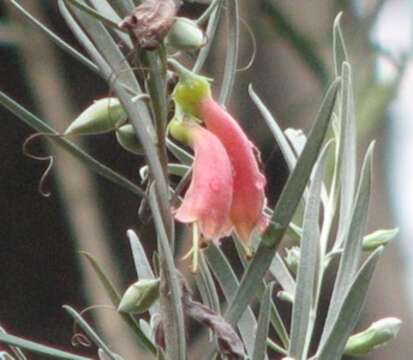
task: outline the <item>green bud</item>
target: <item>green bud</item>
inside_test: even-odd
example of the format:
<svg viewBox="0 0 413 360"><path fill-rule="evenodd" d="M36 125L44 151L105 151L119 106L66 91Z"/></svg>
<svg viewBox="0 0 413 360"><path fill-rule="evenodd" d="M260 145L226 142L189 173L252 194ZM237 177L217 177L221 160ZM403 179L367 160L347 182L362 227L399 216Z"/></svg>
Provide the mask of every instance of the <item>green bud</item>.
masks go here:
<svg viewBox="0 0 413 360"><path fill-rule="evenodd" d="M135 130L132 124L126 124L116 129L116 138L118 142L125 150L134 154L143 154L143 150L141 144L138 142Z"/></svg>
<svg viewBox="0 0 413 360"><path fill-rule="evenodd" d="M371 324L369 328L357 334L351 336L348 340L345 349L345 354L351 356L364 356L371 351L386 344L397 336L402 322L396 318L385 318Z"/></svg>
<svg viewBox="0 0 413 360"><path fill-rule="evenodd" d="M166 44L178 50L187 51L193 51L199 49L205 45L205 37L203 32L194 21L183 17L178 17L169 32L166 38Z"/></svg>
<svg viewBox="0 0 413 360"><path fill-rule="evenodd" d="M294 303L294 296L288 292L282 290L277 293L277 297L281 300L289 303L292 304Z"/></svg>
<svg viewBox="0 0 413 360"><path fill-rule="evenodd" d="M393 229L384 229L376 231L368 235L363 238L362 246L364 251L373 251L377 248L381 246L385 246L390 242L397 236L399 232L399 228L395 228Z"/></svg>
<svg viewBox="0 0 413 360"><path fill-rule="evenodd" d="M159 289L160 279L142 279L130 286L125 292L122 298L118 307L118 311L129 313L134 313L139 314L144 312L148 310L154 303L158 299L159 295Z"/></svg>
<svg viewBox="0 0 413 360"><path fill-rule="evenodd" d="M285 258L286 264L293 274L296 274L298 269L298 265L300 260L300 248L296 246L291 247L293 248L287 249L286 250L287 254Z"/></svg>
<svg viewBox="0 0 413 360"><path fill-rule="evenodd" d="M96 101L76 118L65 131L64 135L88 135L104 133L111 131L125 122L127 118L127 116L121 104L117 98L105 98Z"/></svg>

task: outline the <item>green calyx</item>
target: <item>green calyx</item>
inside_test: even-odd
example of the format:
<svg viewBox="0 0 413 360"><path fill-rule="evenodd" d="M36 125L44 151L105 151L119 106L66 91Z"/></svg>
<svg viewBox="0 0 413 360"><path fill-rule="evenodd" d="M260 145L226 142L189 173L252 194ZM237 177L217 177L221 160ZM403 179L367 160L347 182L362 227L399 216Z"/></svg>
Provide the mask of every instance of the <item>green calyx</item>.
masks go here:
<svg viewBox="0 0 413 360"><path fill-rule="evenodd" d="M209 79L203 76L197 74L187 69L175 60L171 59L169 61L179 75L179 81L174 90L173 97L176 104L181 108L184 113L190 114L195 116L199 116L199 105L201 101L211 96L211 91Z"/></svg>
<svg viewBox="0 0 413 360"><path fill-rule="evenodd" d="M181 120L177 118L173 118L170 122L168 126L168 131L171 136L175 139L189 146L192 142L192 138L190 130L191 125L189 121Z"/></svg>

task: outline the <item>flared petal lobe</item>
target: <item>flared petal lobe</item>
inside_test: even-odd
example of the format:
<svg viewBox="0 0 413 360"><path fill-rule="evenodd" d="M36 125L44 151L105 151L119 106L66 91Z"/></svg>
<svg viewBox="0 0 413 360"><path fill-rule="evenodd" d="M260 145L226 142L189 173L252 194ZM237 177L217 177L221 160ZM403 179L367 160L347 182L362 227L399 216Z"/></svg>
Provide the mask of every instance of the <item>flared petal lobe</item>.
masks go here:
<svg viewBox="0 0 413 360"><path fill-rule="evenodd" d="M217 240L230 232L231 228L231 224L229 218L233 193L233 180L232 169L229 157L223 145L216 136L206 129L194 123L188 123L184 125L180 125L186 127L188 141L193 149L195 154L193 169L192 179L181 206L177 210L175 216L178 221L185 223L197 223L203 236L209 240Z"/></svg>
<svg viewBox="0 0 413 360"><path fill-rule="evenodd" d="M266 181L265 177L261 172L255 154L256 149L239 125L237 121L224 109L210 97L202 99L199 105L199 113L207 128L215 135L216 135L224 146L230 159L233 170L233 179L234 183L232 204L230 217L237 233L243 243L248 246L252 232L256 229L260 232L264 230L267 224L267 219L264 213L264 209L266 201L265 190Z"/></svg>

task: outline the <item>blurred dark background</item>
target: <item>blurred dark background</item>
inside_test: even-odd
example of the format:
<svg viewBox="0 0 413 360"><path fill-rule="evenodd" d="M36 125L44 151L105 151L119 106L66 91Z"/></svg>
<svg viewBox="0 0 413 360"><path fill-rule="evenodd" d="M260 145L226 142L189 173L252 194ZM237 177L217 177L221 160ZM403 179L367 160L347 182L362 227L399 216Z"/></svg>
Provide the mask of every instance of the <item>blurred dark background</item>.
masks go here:
<svg viewBox="0 0 413 360"><path fill-rule="evenodd" d="M90 305L103 305L109 303L92 272L78 251L89 250L106 266L121 290L136 279L126 233L127 228L135 229L150 252L153 247L154 239L151 225L141 225L137 215L139 200L122 189L90 173L82 166L41 139L31 144L30 149L37 154L55 153L56 162L47 185L53 194L45 199L37 190L40 178L47 164L27 158L22 151L22 144L33 131L0 106L0 281L0 324L11 333L71 350L72 322L62 309L61 304L69 304L80 310ZM369 140L378 138L370 230L394 226L386 187L386 160L389 151L387 109L397 95L401 76L379 81L376 71L379 54L371 39L371 32L381 12L390 1L284 1L241 1L242 31L240 67L248 63L253 47L248 28L254 32L257 42L257 55L251 69L240 72L229 107L261 150L268 182L269 203L274 204L287 176L286 167L265 125L248 97L247 87L250 82L284 128L291 127L309 129L332 71L331 30L334 18L339 10L344 10L343 25L355 74L356 94L360 95L357 109L363 116L360 124L361 154ZM57 48L16 12L7 0L0 0L0 88L60 131L95 99L111 95L107 85L94 74ZM403 248L396 243L390 246L381 262L372 287L361 328L370 322L386 316L400 316L404 321L400 337L384 350L375 352L371 359L407 359L412 346L410 339L411 323L411 303L408 297L405 262L399 258ZM74 140L101 161L134 181L139 182L138 169L143 163L141 158L128 154L120 148L112 134ZM70 44L82 51L58 11L55 1L21 0L21 4ZM220 35L204 71L216 78L218 87L225 44ZM123 330L112 311L98 308L91 313L110 328L108 338ZM197 16L206 6L201 4L187 3L182 10L187 16ZM375 92L381 85L386 91L386 96L379 97ZM94 354L96 349L80 349L85 354Z"/></svg>

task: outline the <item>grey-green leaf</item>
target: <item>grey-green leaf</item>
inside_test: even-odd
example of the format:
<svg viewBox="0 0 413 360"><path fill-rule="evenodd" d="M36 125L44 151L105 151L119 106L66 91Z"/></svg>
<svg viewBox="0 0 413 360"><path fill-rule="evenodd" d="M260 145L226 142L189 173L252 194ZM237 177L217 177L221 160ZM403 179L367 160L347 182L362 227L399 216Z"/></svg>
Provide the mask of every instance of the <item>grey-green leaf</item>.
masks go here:
<svg viewBox="0 0 413 360"><path fill-rule="evenodd" d="M139 238L133 230L129 229L127 232L127 234L132 252L135 268L137 273L138 279L154 279L155 277L151 267L150 262L147 257L145 251ZM159 304L155 303L149 310L150 314L153 315L159 312Z"/></svg>
<svg viewBox="0 0 413 360"><path fill-rule="evenodd" d="M353 282L348 290L344 295L344 302L339 310L331 331L323 344L319 348L316 356L317 360L326 360L339 359L342 357L347 340L356 326L358 320L367 294L368 288L370 282L377 263L382 252L382 247L373 252L369 257L356 275Z"/></svg>
<svg viewBox="0 0 413 360"><path fill-rule="evenodd" d="M266 357L267 341L270 321L271 307L271 299L273 288L273 283L270 283L267 287L264 293L263 299L261 303L260 313L259 313L257 330L256 335L253 355L252 360L264 360Z"/></svg>
<svg viewBox="0 0 413 360"><path fill-rule="evenodd" d="M235 82L238 61L239 45L239 35L240 31L239 26L239 20L240 16L239 11L239 5L238 0L226 0L226 9L227 29L226 33L227 37L226 42L226 55L225 66L223 72L223 78L222 85L219 97L219 102L224 105L227 103L231 95Z"/></svg>
<svg viewBox="0 0 413 360"><path fill-rule="evenodd" d="M0 333L0 342L8 345L18 347L36 353L40 354L44 356L57 359L76 360L92 360L89 358L85 357L66 352L47 346L12 335L8 334Z"/></svg>
<svg viewBox="0 0 413 360"><path fill-rule="evenodd" d="M323 181L323 177L326 158L331 141L324 148L322 153L315 167L314 174L310 188L304 215L303 232L300 248L300 259L298 268L297 281L293 307L291 333L291 339L289 351L289 356L296 359L306 359L308 348L312 334L310 323L311 312L316 310L314 308L315 301L314 296L317 286L317 274L320 267L320 242L319 244L320 232L319 224L320 218L321 190Z"/></svg>
<svg viewBox="0 0 413 360"><path fill-rule="evenodd" d="M373 142L368 149L366 154L361 173L359 185L354 206L352 213L350 225L345 235L344 244L344 248L337 275L326 321L320 343L323 343L328 336L337 318L338 312L342 305L346 294L357 270L360 262L362 251L362 240L366 228L368 208L370 197L371 187L372 159L374 144Z"/></svg>

